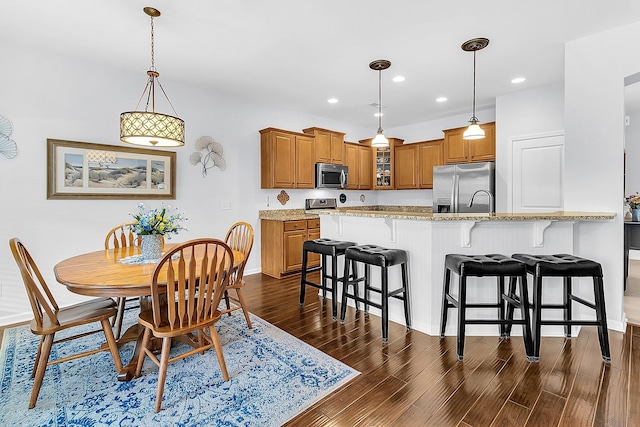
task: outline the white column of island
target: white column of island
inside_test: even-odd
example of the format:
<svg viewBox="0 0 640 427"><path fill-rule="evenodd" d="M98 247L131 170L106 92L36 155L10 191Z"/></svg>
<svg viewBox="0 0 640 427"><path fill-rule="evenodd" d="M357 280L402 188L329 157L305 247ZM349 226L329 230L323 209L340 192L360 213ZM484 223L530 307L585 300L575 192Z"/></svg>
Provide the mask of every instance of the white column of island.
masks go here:
<svg viewBox="0 0 640 427"><path fill-rule="evenodd" d="M410 293L413 329L432 335L438 335L441 311L442 284L445 255L449 253L474 254L500 253L509 256L515 253L550 254L563 253L573 254L574 224L580 221L612 221L615 213L560 212L537 214L432 214L430 207L370 206L361 207L306 211L320 216L321 237L407 250L409 255ZM493 302L496 298L495 278L471 278L468 283L467 289L468 301ZM466 335L498 335L498 327L491 325L468 325ZM544 300L561 301L561 278L545 287ZM404 325L402 303L391 298L390 307L390 320ZM490 309L468 309L468 318L495 318L498 314ZM580 295L584 287L584 297L593 300L592 287L582 279L573 281ZM563 327L543 326L542 335L563 336ZM393 266L390 270L390 289L400 282L400 269ZM456 334L456 313L450 313L446 333L451 336ZM379 274L376 267L372 267L372 277L375 284L379 284ZM590 318L594 315L588 309L583 313L575 309L575 314ZM558 310L553 310L544 316L562 318ZM515 325L513 335L521 335L521 327ZM371 307L371 312L380 315L377 310Z"/></svg>

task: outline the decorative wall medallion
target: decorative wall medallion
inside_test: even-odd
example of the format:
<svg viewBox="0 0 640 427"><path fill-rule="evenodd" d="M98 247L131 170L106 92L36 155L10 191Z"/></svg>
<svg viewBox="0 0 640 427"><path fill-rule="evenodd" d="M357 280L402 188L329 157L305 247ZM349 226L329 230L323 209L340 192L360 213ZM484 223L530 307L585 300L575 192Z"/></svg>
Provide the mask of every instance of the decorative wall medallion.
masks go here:
<svg viewBox="0 0 640 427"><path fill-rule="evenodd" d="M16 142L10 139L12 132L12 126L9 120L2 116L0 116L0 153L4 155L6 158L11 159L15 158L17 155L17 146Z"/></svg>
<svg viewBox="0 0 640 427"><path fill-rule="evenodd" d="M201 164L203 169L202 170L203 177L206 177L208 169L215 167L219 167L221 171L226 169L226 162L223 156L223 148L221 144L209 136L202 136L196 141L195 146L198 151L191 154L190 159L191 164L196 165ZM204 150L204 155L200 152Z"/></svg>
<svg viewBox="0 0 640 427"><path fill-rule="evenodd" d="M361 202L365 202L365 195L363 194L360 195L360 200Z"/></svg>
<svg viewBox="0 0 640 427"><path fill-rule="evenodd" d="M290 199L289 195L283 190L278 194L277 198L281 205L286 205L286 204Z"/></svg>

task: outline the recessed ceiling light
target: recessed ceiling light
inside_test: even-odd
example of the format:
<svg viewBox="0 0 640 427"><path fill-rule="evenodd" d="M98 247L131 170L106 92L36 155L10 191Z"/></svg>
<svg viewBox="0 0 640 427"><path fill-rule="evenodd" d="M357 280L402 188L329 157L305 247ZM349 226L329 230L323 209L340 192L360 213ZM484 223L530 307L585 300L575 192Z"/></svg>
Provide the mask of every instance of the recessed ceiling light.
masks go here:
<svg viewBox="0 0 640 427"><path fill-rule="evenodd" d="M405 80L405 77L403 76L398 75L398 76L393 77L392 81L393 80L395 82L401 82Z"/></svg>
<svg viewBox="0 0 640 427"><path fill-rule="evenodd" d="M336 98L330 98L329 100L328 98L328 103L329 103L333 104L338 102L338 99Z"/></svg>
<svg viewBox="0 0 640 427"><path fill-rule="evenodd" d="M445 97L438 97L435 101L441 103L446 101L449 99Z"/></svg>
<svg viewBox="0 0 640 427"><path fill-rule="evenodd" d="M523 82L527 79L523 77L518 77L511 80L511 83L516 84L518 84Z"/></svg>

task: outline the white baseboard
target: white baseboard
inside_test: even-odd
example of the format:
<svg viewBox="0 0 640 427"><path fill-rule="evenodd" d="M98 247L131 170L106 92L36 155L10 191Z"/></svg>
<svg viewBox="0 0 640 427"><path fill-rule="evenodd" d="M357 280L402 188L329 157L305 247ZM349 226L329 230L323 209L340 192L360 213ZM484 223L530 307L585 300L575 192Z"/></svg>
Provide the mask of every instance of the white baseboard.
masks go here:
<svg viewBox="0 0 640 427"><path fill-rule="evenodd" d="M0 317L0 326L5 326L14 324L18 323L22 323L33 319L33 314L30 312L21 313L7 316Z"/></svg>

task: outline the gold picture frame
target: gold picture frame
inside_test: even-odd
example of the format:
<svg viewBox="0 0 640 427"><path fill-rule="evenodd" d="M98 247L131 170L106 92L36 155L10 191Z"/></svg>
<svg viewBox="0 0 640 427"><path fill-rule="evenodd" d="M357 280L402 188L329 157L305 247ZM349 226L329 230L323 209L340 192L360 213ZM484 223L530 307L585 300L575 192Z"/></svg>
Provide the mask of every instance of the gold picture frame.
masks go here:
<svg viewBox="0 0 640 427"><path fill-rule="evenodd" d="M47 199L175 199L176 159L175 152L53 139L47 139Z"/></svg>

